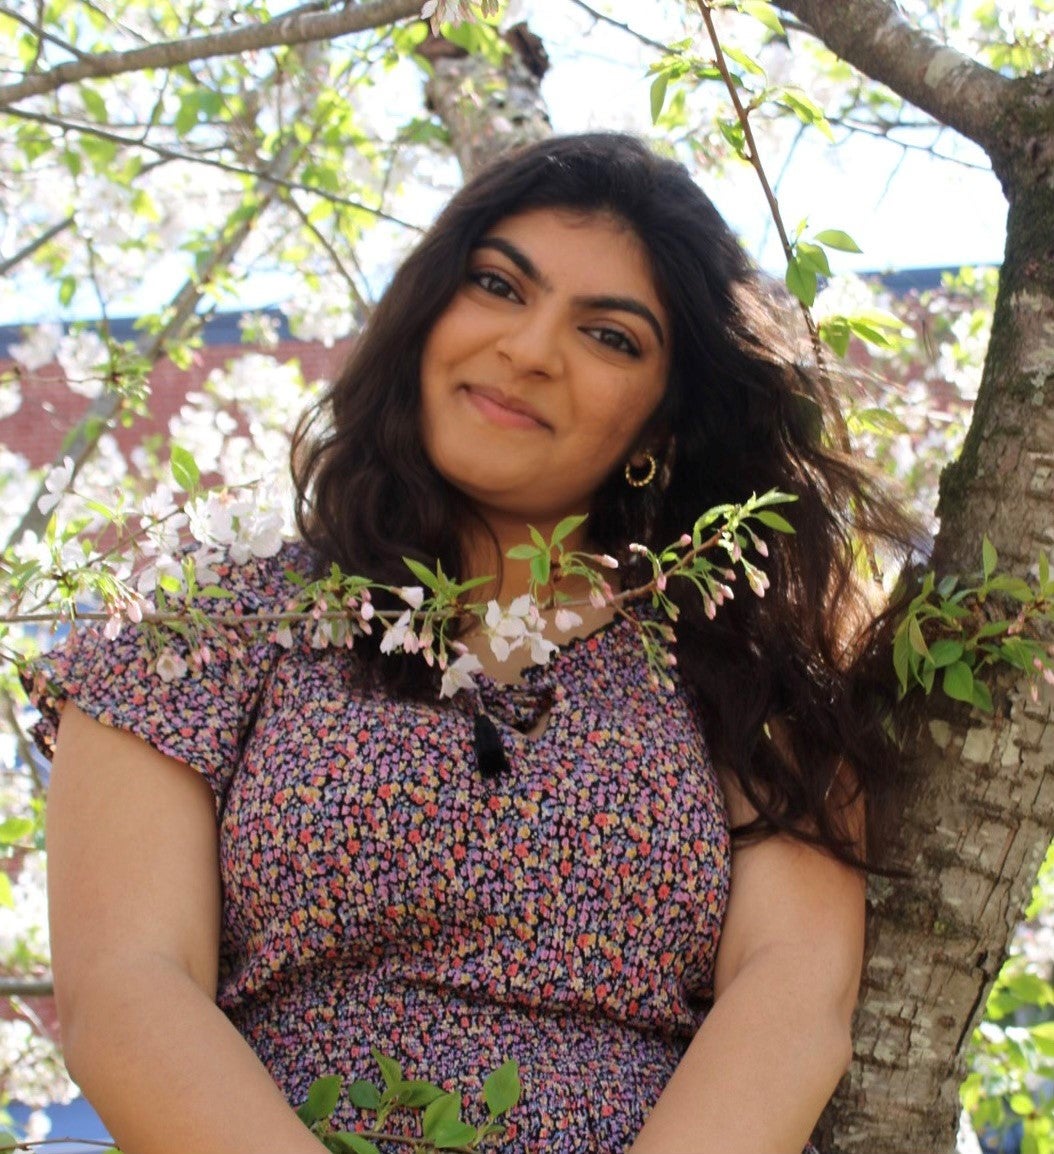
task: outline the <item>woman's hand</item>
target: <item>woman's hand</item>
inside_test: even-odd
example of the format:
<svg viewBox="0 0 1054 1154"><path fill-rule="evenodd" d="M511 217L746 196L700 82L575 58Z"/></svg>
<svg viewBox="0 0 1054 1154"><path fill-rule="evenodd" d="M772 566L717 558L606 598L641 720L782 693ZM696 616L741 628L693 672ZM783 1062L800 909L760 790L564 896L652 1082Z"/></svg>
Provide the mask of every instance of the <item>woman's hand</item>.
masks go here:
<svg viewBox="0 0 1054 1154"><path fill-rule="evenodd" d="M126 1154L236 1154L280 1149L285 1154L317 1154L321 1147L288 1106L268 1073L215 1003L221 899L214 800L208 784L187 765L163 755L135 736L101 725L67 703L62 716L48 799L48 885L56 995L68 1067Z"/></svg>

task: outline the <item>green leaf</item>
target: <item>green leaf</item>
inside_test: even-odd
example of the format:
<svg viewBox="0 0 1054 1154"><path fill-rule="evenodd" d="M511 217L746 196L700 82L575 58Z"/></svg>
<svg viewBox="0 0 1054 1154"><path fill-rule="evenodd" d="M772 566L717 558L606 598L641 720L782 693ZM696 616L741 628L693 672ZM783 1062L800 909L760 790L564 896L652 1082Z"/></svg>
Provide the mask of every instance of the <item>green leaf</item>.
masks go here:
<svg viewBox="0 0 1054 1154"><path fill-rule="evenodd" d="M69 305L75 295L78 285L77 278L71 275L67 275L62 278L59 285L58 298L62 305Z"/></svg>
<svg viewBox="0 0 1054 1154"><path fill-rule="evenodd" d="M1002 592L1020 602L1026 603L1035 600L1035 591L1022 579L1005 574L994 577L987 582L987 591L992 592Z"/></svg>
<svg viewBox="0 0 1054 1154"><path fill-rule="evenodd" d="M958 661L945 668L942 681L943 690L948 697L962 702L973 703L975 681L969 665L962 661Z"/></svg>
<svg viewBox="0 0 1054 1154"><path fill-rule="evenodd" d="M530 563L530 571L532 579L540 585L545 585L549 583L551 568L551 561L548 551L544 553L537 553L532 559Z"/></svg>
<svg viewBox="0 0 1054 1154"><path fill-rule="evenodd" d="M171 469L175 483L186 492L192 492L197 486L200 479L200 473L193 456L189 451L178 445L172 445L170 456Z"/></svg>
<svg viewBox="0 0 1054 1154"><path fill-rule="evenodd" d="M914 651L921 656L927 656L929 651L919 625L917 618L912 617L909 621L908 626L908 634L911 646Z"/></svg>
<svg viewBox="0 0 1054 1154"><path fill-rule="evenodd" d="M400 1104L410 1108L418 1108L427 1106L445 1093L441 1088L429 1082L420 1080L409 1080L401 1083L397 1090L397 1097Z"/></svg>
<svg viewBox="0 0 1054 1154"><path fill-rule="evenodd" d="M491 1118L500 1116L516 1105L520 1098L521 1092L518 1063L514 1059L510 1059L490 1074L484 1082L483 1095Z"/></svg>
<svg viewBox="0 0 1054 1154"><path fill-rule="evenodd" d="M461 1095L457 1093L445 1093L429 1104L425 1111L422 1119L423 1135L428 1141L432 1139L438 1125L442 1122L459 1122L462 1105Z"/></svg>
<svg viewBox="0 0 1054 1154"><path fill-rule="evenodd" d="M560 542L567 538L572 532L583 524L587 519L587 515L572 515L561 520L554 529L552 535L552 542L555 544Z"/></svg>
<svg viewBox="0 0 1054 1154"><path fill-rule="evenodd" d="M1011 1095L1008 1104L1011 1110L1016 1114L1023 1116L1028 1116L1036 1111L1036 1106L1031 1096L1027 1092L1020 1091Z"/></svg>
<svg viewBox="0 0 1054 1154"><path fill-rule="evenodd" d="M14 897L12 884L8 875L0 869L0 908L14 908Z"/></svg>
<svg viewBox="0 0 1054 1154"><path fill-rule="evenodd" d="M531 560L540 552L536 546L525 543L514 546L505 552L506 557L510 559L519 560Z"/></svg>
<svg viewBox="0 0 1054 1154"><path fill-rule="evenodd" d="M477 1132L476 1128L463 1122L446 1120L436 1125L431 1141L437 1150L441 1150L467 1146L473 1143L477 1137Z"/></svg>
<svg viewBox="0 0 1054 1154"><path fill-rule="evenodd" d="M784 518L779 514L767 509L763 509L753 514L756 519L768 527L778 532L786 534L795 534L795 530L791 523Z"/></svg>
<svg viewBox="0 0 1054 1154"><path fill-rule="evenodd" d="M342 1088L343 1080L339 1075L328 1075L316 1079L310 1087L305 1105L315 1121L327 1118L332 1114L337 1105Z"/></svg>
<svg viewBox="0 0 1054 1154"><path fill-rule="evenodd" d="M661 115L665 101L668 87L669 76L666 72L662 72L653 80L650 90L650 107L652 123L657 123Z"/></svg>
<svg viewBox="0 0 1054 1154"><path fill-rule="evenodd" d="M903 434L909 431L906 425L894 414L888 410L878 407L871 407L854 411L851 415L851 420L856 429L882 435L894 436Z"/></svg>
<svg viewBox="0 0 1054 1154"><path fill-rule="evenodd" d="M375 1047L371 1047L371 1053L380 1068L387 1089L396 1089L403 1081L401 1065L395 1060L386 1056Z"/></svg>
<svg viewBox="0 0 1054 1154"><path fill-rule="evenodd" d="M549 543L546 539L536 527L532 525L528 525L529 533L532 541L537 548L548 552L549 547Z"/></svg>
<svg viewBox="0 0 1054 1154"><path fill-rule="evenodd" d="M438 588L439 581L437 576L434 572L417 560L405 556L401 559L414 576L427 588L435 592Z"/></svg>
<svg viewBox="0 0 1054 1154"><path fill-rule="evenodd" d="M820 337L840 358L845 356L849 346L851 333L848 324L843 317L827 317L819 322L818 327Z"/></svg>
<svg viewBox="0 0 1054 1154"><path fill-rule="evenodd" d="M325 1143L328 1148L340 1152L347 1151L351 1154L381 1154L379 1148L373 1143L361 1135L351 1131L342 1131L326 1135Z"/></svg>
<svg viewBox="0 0 1054 1154"><path fill-rule="evenodd" d="M1040 552L1038 560L1038 573L1041 591L1045 591L1050 581L1050 560L1045 550Z"/></svg>
<svg viewBox="0 0 1054 1154"><path fill-rule="evenodd" d="M773 6L765 0L742 0L741 10L760 22L768 29L777 35L784 36L784 28Z"/></svg>
<svg viewBox="0 0 1054 1154"><path fill-rule="evenodd" d="M786 286L793 296L807 306L811 306L816 298L818 278L815 272L805 268L797 257L792 257L788 264L785 280Z"/></svg>
<svg viewBox="0 0 1054 1154"><path fill-rule="evenodd" d="M982 549L983 567L984 580L988 580L998 564L998 555L994 546L986 534L983 539Z"/></svg>
<svg viewBox="0 0 1054 1154"><path fill-rule="evenodd" d="M796 254L799 261L805 269L812 271L819 275L827 277L831 275L830 265L826 252L819 246L802 240L797 247Z"/></svg>
<svg viewBox="0 0 1054 1154"><path fill-rule="evenodd" d="M964 650L964 646L961 642L950 639L942 639L935 642L929 647L930 657L933 665L938 669L952 664L962 657Z"/></svg>
<svg viewBox="0 0 1054 1154"><path fill-rule="evenodd" d="M861 253L862 251L850 235L843 231L835 229L827 229L815 234L814 239L829 248L852 253Z"/></svg>
<svg viewBox="0 0 1054 1154"><path fill-rule="evenodd" d="M910 669L909 655L910 651L910 642L906 628L897 632L894 643L893 652L893 663L900 687L901 695L907 691Z"/></svg>
<svg viewBox="0 0 1054 1154"><path fill-rule="evenodd" d="M109 119L104 98L92 88L82 85L79 91L87 112L91 119L100 124L106 124Z"/></svg>
<svg viewBox="0 0 1054 1154"><path fill-rule="evenodd" d="M14 845L25 841L31 836L35 827L35 822L31 818L11 816L0 823L0 844L7 845Z"/></svg>
<svg viewBox="0 0 1054 1154"><path fill-rule="evenodd" d="M764 69L752 56L737 48L727 45L723 45L724 55L738 64L746 71L755 75L761 76L765 75Z"/></svg>
<svg viewBox="0 0 1054 1154"><path fill-rule="evenodd" d="M20 1140L8 1131L4 1130L0 1132L0 1150L12 1150L19 1145Z"/></svg>
<svg viewBox="0 0 1054 1154"><path fill-rule="evenodd" d="M380 1091L375 1085L367 1081L359 1079L353 1082L349 1088L349 1101L359 1109L376 1110L380 1102Z"/></svg>
<svg viewBox="0 0 1054 1154"><path fill-rule="evenodd" d="M988 687L981 681L975 680L973 684L973 689L971 703L977 708L983 712L990 714L994 711L994 704Z"/></svg>

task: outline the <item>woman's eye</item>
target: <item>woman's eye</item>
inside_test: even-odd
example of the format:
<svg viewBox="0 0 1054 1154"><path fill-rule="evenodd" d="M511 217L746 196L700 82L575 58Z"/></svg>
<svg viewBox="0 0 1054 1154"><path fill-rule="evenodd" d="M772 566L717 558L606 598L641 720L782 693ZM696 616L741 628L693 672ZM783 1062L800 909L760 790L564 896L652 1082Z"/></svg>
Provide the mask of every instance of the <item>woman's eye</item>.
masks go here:
<svg viewBox="0 0 1054 1154"><path fill-rule="evenodd" d="M513 287L505 278L498 274L487 270L478 270L469 273L469 279L486 292L492 295L512 300L519 299Z"/></svg>
<svg viewBox="0 0 1054 1154"><path fill-rule="evenodd" d="M591 335L602 344L616 351L635 357L640 356L640 351L637 345L622 331L603 327L597 327L584 330Z"/></svg>

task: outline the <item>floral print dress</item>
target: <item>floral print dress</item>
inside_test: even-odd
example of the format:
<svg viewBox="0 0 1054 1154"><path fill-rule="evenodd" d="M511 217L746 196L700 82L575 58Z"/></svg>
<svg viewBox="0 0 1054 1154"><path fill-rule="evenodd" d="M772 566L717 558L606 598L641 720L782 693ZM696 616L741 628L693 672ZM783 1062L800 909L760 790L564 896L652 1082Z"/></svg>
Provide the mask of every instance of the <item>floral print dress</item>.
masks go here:
<svg viewBox="0 0 1054 1154"><path fill-rule="evenodd" d="M306 638L289 649L243 630L183 678L163 680L147 637L129 627L112 643L84 630L40 664L29 688L43 714L36 737L46 751L53 743L59 701L66 698L103 723L128 730L204 775L216 797L224 900L218 1002L294 1103L322 1073L378 1081L371 1046L401 1061L406 1077L428 1079L465 1092L467 1120L482 1122L479 1091L486 1075L509 1057L518 1060L524 1096L507 1117L516 1154L614 1154L629 1147L704 1017L712 995L714 961L729 888L730 841L726 814L695 712L683 687L655 688L632 625L619 621L570 643L512 688L485 679L449 702L421 703L348 686L354 651L312 648ZM232 598L215 603L218 613L280 611L295 592L287 571L310 572L311 555L296 544L274 558L220 570ZM473 751L473 718L480 707L496 722L508 755L509 771L495 780L480 775ZM344 1098L334 1121L347 1129L368 1120Z"/></svg>

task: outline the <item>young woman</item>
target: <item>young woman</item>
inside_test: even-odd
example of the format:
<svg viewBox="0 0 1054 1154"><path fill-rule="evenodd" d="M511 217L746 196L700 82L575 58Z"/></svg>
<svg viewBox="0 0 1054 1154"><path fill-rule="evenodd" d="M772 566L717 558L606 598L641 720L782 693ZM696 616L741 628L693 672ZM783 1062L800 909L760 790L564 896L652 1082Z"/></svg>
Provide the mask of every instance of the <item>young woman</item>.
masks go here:
<svg viewBox="0 0 1054 1154"><path fill-rule="evenodd" d="M522 669L523 648L506 656L478 626L460 637L485 671L448 702L421 654L379 652L379 632L348 650L236 631L186 678L162 680L148 639L130 632L111 644L87 637L52 658L40 740L56 742L48 826L54 972L69 1066L127 1154L319 1150L290 1107L319 1074L374 1078L371 1045L402 1062L405 1075L476 1090L490 1069L517 1058L525 1095L511 1116L510 1150L532 1154L799 1153L847 1064L864 937L864 879L895 801L899 769L883 725L889 697L870 669L877 636L855 577L859 540L902 541L906 527L837 442L837 415L823 386L779 328L766 287L713 207L681 167L620 134L551 139L506 158L460 191L396 275L322 407L298 432L294 457L302 540L270 560L225 568L223 612L275 612L295 593L294 577L339 567L393 585L410 585L404 556L459 577L490 577L472 597L508 605L527 590L529 572L507 550L573 514L589 514L566 546L617 556L624 589L642 581L629 543L671 544L709 507L777 487L793 494L794 535L771 540L764 599L742 592L711 617L691 587L667 589L680 606L670 687L654 686L633 621L569 580L581 620L568 636L548 621L538 639L562 645L546 664ZM347 1127L358 1113L343 1101L335 1121Z"/></svg>

